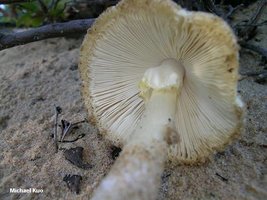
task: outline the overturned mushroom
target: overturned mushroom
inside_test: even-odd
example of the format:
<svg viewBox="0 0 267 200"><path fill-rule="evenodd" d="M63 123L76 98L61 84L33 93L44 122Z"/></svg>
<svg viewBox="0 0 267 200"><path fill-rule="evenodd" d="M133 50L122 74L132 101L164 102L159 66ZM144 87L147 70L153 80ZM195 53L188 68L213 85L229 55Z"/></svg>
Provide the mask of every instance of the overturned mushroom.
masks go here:
<svg viewBox="0 0 267 200"><path fill-rule="evenodd" d="M81 55L79 68L83 83L83 94L86 105L92 115L92 121L97 123L100 132L115 144L123 147L122 152L109 173L101 183L92 199L156 199L157 192L164 163L167 158L174 162L191 163L202 161L215 151L220 150L234 138L240 131L242 123L242 102L237 96L238 60L238 46L235 37L227 24L222 20L214 15L198 12L185 11L171 1L151 0L123 0L116 6L109 9L98 18L85 37L81 50Z"/></svg>

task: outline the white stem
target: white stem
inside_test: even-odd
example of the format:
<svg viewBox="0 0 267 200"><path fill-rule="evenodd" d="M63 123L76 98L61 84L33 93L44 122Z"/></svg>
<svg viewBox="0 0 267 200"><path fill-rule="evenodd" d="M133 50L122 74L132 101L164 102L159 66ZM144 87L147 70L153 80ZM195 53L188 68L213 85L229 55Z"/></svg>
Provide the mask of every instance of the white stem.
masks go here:
<svg viewBox="0 0 267 200"><path fill-rule="evenodd" d="M172 59L167 59L162 62L160 66L154 67L147 70L139 86L140 94L146 103L145 110L138 126L129 139L121 154L108 175L101 183L97 189L92 199L97 200L152 200L156 199L157 193L160 183L160 178L167 155L167 145L174 129L173 125L176 109L177 99L183 83L184 69L182 64Z"/></svg>
<svg viewBox="0 0 267 200"><path fill-rule="evenodd" d="M158 189L160 185L161 175L167 154L167 146L165 139L173 128L173 121L176 108L177 90L170 89L162 91L153 91L148 102L146 104L146 110L142 118L138 127L123 150L107 177L106 176L94 193L93 200L133 200L137 199L146 200L152 200L156 199Z"/></svg>

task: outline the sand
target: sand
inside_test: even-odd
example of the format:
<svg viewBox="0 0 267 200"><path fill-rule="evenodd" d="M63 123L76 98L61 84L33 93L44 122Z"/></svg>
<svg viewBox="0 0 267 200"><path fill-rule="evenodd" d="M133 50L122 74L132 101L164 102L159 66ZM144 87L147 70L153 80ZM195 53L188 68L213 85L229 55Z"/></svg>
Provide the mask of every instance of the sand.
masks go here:
<svg viewBox="0 0 267 200"><path fill-rule="evenodd" d="M61 39L51 39L5 50L0 52L0 172L0 199L88 199L99 182L108 172L114 161L111 155L111 145L102 137L98 133L97 128L88 123L84 123L67 138L74 138L80 134L86 134L83 138L73 143L60 144L61 150L56 154L51 135L55 117L54 105L62 106L63 111L59 118L74 122L81 120L88 115L83 103L80 92L81 82L77 68L79 49L82 39L59 38ZM162 178L162 183L158 199L173 199L177 200L182 199L267 199L267 111L267 85L256 83L253 78L246 78L239 81L238 91L242 97L247 108L246 123L241 137L230 145L222 152L217 154L208 162L199 166L177 166L167 163ZM240 59L241 73L262 71L265 67L259 55L242 49ZM84 170L75 166L64 158L63 150L78 146L84 147L84 160L94 166L90 169ZM81 191L78 195L68 189L63 179L66 174L76 174L82 176ZM252 43L262 46L267 47L266 26L261 26L257 35ZM10 194L10 188L31 188L42 189L43 193L19 194ZM246 18L250 13L250 9L245 9L236 14L236 20ZM265 13L263 20L267 18Z"/></svg>

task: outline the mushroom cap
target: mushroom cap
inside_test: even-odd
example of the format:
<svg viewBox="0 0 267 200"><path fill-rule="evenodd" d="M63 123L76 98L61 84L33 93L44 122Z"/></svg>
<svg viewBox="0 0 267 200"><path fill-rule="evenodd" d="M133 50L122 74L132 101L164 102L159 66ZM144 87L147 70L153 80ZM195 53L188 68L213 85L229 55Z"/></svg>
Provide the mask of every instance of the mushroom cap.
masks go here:
<svg viewBox="0 0 267 200"><path fill-rule="evenodd" d="M164 59L175 59L184 65L185 74L183 86L177 102L177 109L175 123L175 129L166 139L169 145L168 154L170 160L186 163L202 161L213 152L220 150L240 133L242 125L242 103L237 94L238 68L238 47L236 38L228 25L220 18L211 14L200 12L190 12L180 8L177 4L169 0L122 0L120 3L104 12L95 22L86 35L81 48L79 69L83 83L82 93L91 121L97 123L100 132L117 145L124 145L136 127L145 109L145 104L139 94L138 84L147 69L159 65Z"/></svg>

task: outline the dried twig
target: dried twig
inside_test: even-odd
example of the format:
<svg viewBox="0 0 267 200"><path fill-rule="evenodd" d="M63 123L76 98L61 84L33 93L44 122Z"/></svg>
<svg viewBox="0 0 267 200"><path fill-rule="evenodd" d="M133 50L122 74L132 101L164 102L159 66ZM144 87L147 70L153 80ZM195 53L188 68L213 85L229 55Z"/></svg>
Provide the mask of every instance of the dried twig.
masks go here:
<svg viewBox="0 0 267 200"><path fill-rule="evenodd" d="M239 24L233 27L233 28L238 36L239 40L239 43L242 48L245 48L253 51L261 55L266 59L267 59L267 49L262 47L261 47L248 43L248 41L252 39L256 34L257 27L265 23L265 21L261 23L258 23L259 20L263 13L264 9L267 5L267 0L261 0L257 7L255 14L254 12L250 19L246 24L242 24L242 25Z"/></svg>
<svg viewBox="0 0 267 200"><path fill-rule="evenodd" d="M243 79L248 78L252 77L256 83L261 84L265 84L267 81L267 71L265 70L261 72L251 72L241 73L241 79L239 80L245 80Z"/></svg>
<svg viewBox="0 0 267 200"><path fill-rule="evenodd" d="M57 134L58 119L59 114L63 111L62 110L61 107L57 106L55 106L56 116L55 121L54 136L54 142L56 150L56 153L58 151L58 147Z"/></svg>
<svg viewBox="0 0 267 200"><path fill-rule="evenodd" d="M85 137L85 134L82 134L78 135L75 139L69 140L58 141L61 143L71 143L75 142L84 137Z"/></svg>
<svg viewBox="0 0 267 200"><path fill-rule="evenodd" d="M242 47L253 51L261 55L267 59L267 49L262 47L256 46L252 44L246 43L248 42L240 41L239 43L241 46Z"/></svg>
<svg viewBox="0 0 267 200"><path fill-rule="evenodd" d="M44 2L42 0L38 0L38 2L44 14L47 14L48 13L48 9Z"/></svg>
<svg viewBox="0 0 267 200"><path fill-rule="evenodd" d="M218 9L212 0L202 0L204 5L208 11L209 11L219 16L224 17L224 15L221 11L221 10Z"/></svg>
<svg viewBox="0 0 267 200"><path fill-rule="evenodd" d="M102 4L114 5L120 1L118 0L89 0L85 1L86 3L91 4L97 4L104 5Z"/></svg>
<svg viewBox="0 0 267 200"><path fill-rule="evenodd" d="M251 26L255 26L253 27L258 26L256 27L262 26L267 24L267 20L264 21L260 22L261 23L254 24L240 23L235 26L238 27Z"/></svg>
<svg viewBox="0 0 267 200"><path fill-rule="evenodd" d="M213 0L202 0L203 3L202 3L206 10L221 17L222 18L230 24L229 19L233 13L245 5L241 4L237 5L239 6L233 7L230 5L227 6L227 10L229 11L225 12L224 10L226 10L226 5L222 5L224 4L224 2L220 2L220 4L218 5L215 4Z"/></svg>
<svg viewBox="0 0 267 200"><path fill-rule="evenodd" d="M0 0L0 4L8 4L21 3L25 3L28 2L26 3L32 2L37 0Z"/></svg>
<svg viewBox="0 0 267 200"><path fill-rule="evenodd" d="M231 17L235 11L236 11L244 6L244 4L241 4L235 7L232 7L230 4L228 13L225 14L224 17L225 18L227 19Z"/></svg>
<svg viewBox="0 0 267 200"><path fill-rule="evenodd" d="M215 175L219 177L222 181L227 182L228 182L228 179L224 177L218 173L215 173Z"/></svg>
<svg viewBox="0 0 267 200"><path fill-rule="evenodd" d="M0 33L0 50L1 50L28 43L29 43L45 39L58 37L71 36L79 34L83 34L86 33L87 29L91 26L94 20L95 19L86 19L82 20L73 20L68 22L62 23L57 23L51 24L21 32L17 32L5 35Z"/></svg>
<svg viewBox="0 0 267 200"><path fill-rule="evenodd" d="M247 72L243 73L240 73L241 76L246 77L256 77L261 75L263 73L261 72ZM266 74L267 72L262 72Z"/></svg>
<svg viewBox="0 0 267 200"><path fill-rule="evenodd" d="M267 4L267 0L261 0L261 1L258 6L257 9L257 10L254 15L251 19L249 23L250 24L256 24L259 20L261 16L263 13L264 9Z"/></svg>
<svg viewBox="0 0 267 200"><path fill-rule="evenodd" d="M54 142L56 150L57 153L58 149L58 142L65 143L75 142L76 141L84 137L85 135L86 134L81 134L76 138L73 140L69 140L65 141L64 139L66 135L70 133L77 125L83 123L87 121L88 120L84 119L80 121L73 123L69 122L66 120L61 120L61 125L58 125L58 118L59 114L61 114L62 110L62 108L58 106L55 106L55 114L56 112L55 120L54 135L53 133ZM59 142L58 140L58 135L57 130L58 126L61 128L61 134Z"/></svg>
<svg viewBox="0 0 267 200"><path fill-rule="evenodd" d="M237 32L240 39L240 40L245 41L247 41L251 39L256 33L257 26L254 25L257 24L259 20L262 15L264 10L267 5L267 0L261 0L261 2L259 3L256 11L250 19L246 24L246 25L243 29L239 29ZM238 27L234 27L235 30Z"/></svg>
<svg viewBox="0 0 267 200"><path fill-rule="evenodd" d="M63 141L66 135L70 133L73 128L77 126L79 124L86 122L85 118L84 120L73 123L69 122L65 120L61 120L62 126L61 124L62 132L60 142L64 142Z"/></svg>

